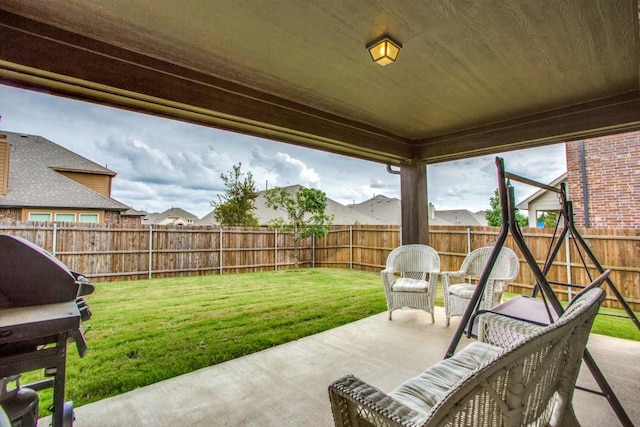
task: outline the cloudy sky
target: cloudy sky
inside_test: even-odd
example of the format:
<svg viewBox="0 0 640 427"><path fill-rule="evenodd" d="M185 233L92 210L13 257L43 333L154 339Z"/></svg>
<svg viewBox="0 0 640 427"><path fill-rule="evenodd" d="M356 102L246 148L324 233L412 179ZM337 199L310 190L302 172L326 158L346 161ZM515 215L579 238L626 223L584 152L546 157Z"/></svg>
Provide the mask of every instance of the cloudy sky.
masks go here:
<svg viewBox="0 0 640 427"><path fill-rule="evenodd" d="M359 203L378 195L399 198L399 176L387 173L385 165L228 132L28 91L0 85L0 130L42 136L97 163L105 166L117 173L112 189L112 197L136 209L151 212L161 212L172 207L180 207L200 217L211 211L211 204L225 189L220 178L221 173L228 173L234 164L241 162L243 171L251 171L259 191L269 187L299 184L324 191L328 197L342 204ZM489 208L489 200L498 185L493 155L428 166L428 198L437 210L462 209L477 211ZM564 143L540 148L495 154L504 157L507 171L544 183L550 182L566 171ZM538 189L517 184L516 195L519 202Z"/></svg>

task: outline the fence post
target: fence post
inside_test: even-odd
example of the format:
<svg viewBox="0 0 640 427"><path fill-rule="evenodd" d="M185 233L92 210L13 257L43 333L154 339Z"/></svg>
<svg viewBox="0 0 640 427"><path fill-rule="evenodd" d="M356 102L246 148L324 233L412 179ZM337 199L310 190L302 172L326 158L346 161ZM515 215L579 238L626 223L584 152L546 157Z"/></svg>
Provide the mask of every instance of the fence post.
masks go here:
<svg viewBox="0 0 640 427"><path fill-rule="evenodd" d="M152 277L152 271L153 243L153 229L151 224L149 227L149 240L148 271L148 278L151 279Z"/></svg>
<svg viewBox="0 0 640 427"><path fill-rule="evenodd" d="M222 275L223 273L223 229L224 228L220 227L219 232L219 274Z"/></svg>
<svg viewBox="0 0 640 427"><path fill-rule="evenodd" d="M276 228L274 231L274 237L275 235L274 242L274 249L275 253L274 264L274 268L276 272L278 269L278 231Z"/></svg>
<svg viewBox="0 0 640 427"><path fill-rule="evenodd" d="M350 269L353 269L353 228L354 227L350 226L349 233L349 263Z"/></svg>
<svg viewBox="0 0 640 427"><path fill-rule="evenodd" d="M312 268L315 268L315 241L316 235L314 234L312 234Z"/></svg>
<svg viewBox="0 0 640 427"><path fill-rule="evenodd" d="M572 283L571 267L570 246L570 238L568 232L565 236L565 240L566 262L566 280L568 284ZM568 300L571 301L572 297L572 286L567 286L568 294Z"/></svg>
<svg viewBox="0 0 640 427"><path fill-rule="evenodd" d="M469 254L471 251L471 231L469 227L467 227L467 253Z"/></svg>
<svg viewBox="0 0 640 427"><path fill-rule="evenodd" d="M54 222L53 227L52 246L52 256L56 257L57 239L57 224L58 223Z"/></svg>

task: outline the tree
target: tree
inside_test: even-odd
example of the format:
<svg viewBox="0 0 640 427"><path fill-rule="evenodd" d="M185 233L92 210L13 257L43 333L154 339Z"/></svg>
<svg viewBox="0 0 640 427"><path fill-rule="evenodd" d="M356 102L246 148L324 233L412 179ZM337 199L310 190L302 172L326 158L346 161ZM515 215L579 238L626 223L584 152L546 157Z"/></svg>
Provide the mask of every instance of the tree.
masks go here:
<svg viewBox="0 0 640 427"><path fill-rule="evenodd" d="M219 174L227 190L224 195L218 195L218 202L210 202L214 209L214 217L217 222L222 225L237 226L248 226L246 227L258 226L258 220L255 214L256 207L255 200L258 196L251 172L249 172L245 175L241 170L241 163L237 163L228 174Z"/></svg>
<svg viewBox="0 0 640 427"><path fill-rule="evenodd" d="M502 222L499 192L497 188L494 193L494 196L490 197L490 203L491 209L486 212L485 217L487 220L489 226L500 226ZM528 226L528 221L527 217L520 213L518 209L515 209L515 215L517 223L522 227Z"/></svg>
<svg viewBox="0 0 640 427"><path fill-rule="evenodd" d="M325 193L317 189L312 189L301 187L293 194L280 186L266 191L265 196L267 206L275 210L283 210L288 218L277 217L269 222L270 228L289 233L294 237L294 256L295 270L298 271L298 246L299 240L313 235L323 237L327 234L334 218L325 214L327 202Z"/></svg>

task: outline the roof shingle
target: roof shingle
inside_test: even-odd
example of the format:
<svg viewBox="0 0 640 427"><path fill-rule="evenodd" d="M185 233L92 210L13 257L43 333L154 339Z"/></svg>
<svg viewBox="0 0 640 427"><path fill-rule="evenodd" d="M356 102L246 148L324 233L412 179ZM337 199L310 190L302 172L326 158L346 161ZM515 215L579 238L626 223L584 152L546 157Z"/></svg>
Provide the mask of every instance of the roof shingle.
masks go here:
<svg viewBox="0 0 640 427"><path fill-rule="evenodd" d="M123 211L130 208L112 198L106 197L56 171L59 170L115 176L114 172L93 162L42 137L2 131L10 144L9 185L6 196L0 196L0 206L9 207L32 207L73 208L113 210Z"/></svg>

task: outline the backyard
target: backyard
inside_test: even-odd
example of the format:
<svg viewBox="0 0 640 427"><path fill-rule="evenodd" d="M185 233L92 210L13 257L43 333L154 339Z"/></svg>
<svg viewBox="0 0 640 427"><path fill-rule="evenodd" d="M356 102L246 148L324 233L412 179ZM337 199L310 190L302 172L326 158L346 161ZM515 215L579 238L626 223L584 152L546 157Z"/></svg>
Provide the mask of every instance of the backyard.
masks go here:
<svg viewBox="0 0 640 427"><path fill-rule="evenodd" d="M96 291L86 298L94 316L84 326L90 350L84 359L79 358L73 346L69 347L66 396L76 407L297 339L358 320L386 310L385 300L379 273L345 269L321 268L224 275L198 276L96 284ZM599 315L592 332L640 341L640 334L629 320ZM51 392L41 392L41 414L46 414L51 401ZM22 384L41 378L41 371L28 374ZM435 305L442 305L441 287ZM601 309L615 315L622 311Z"/></svg>

